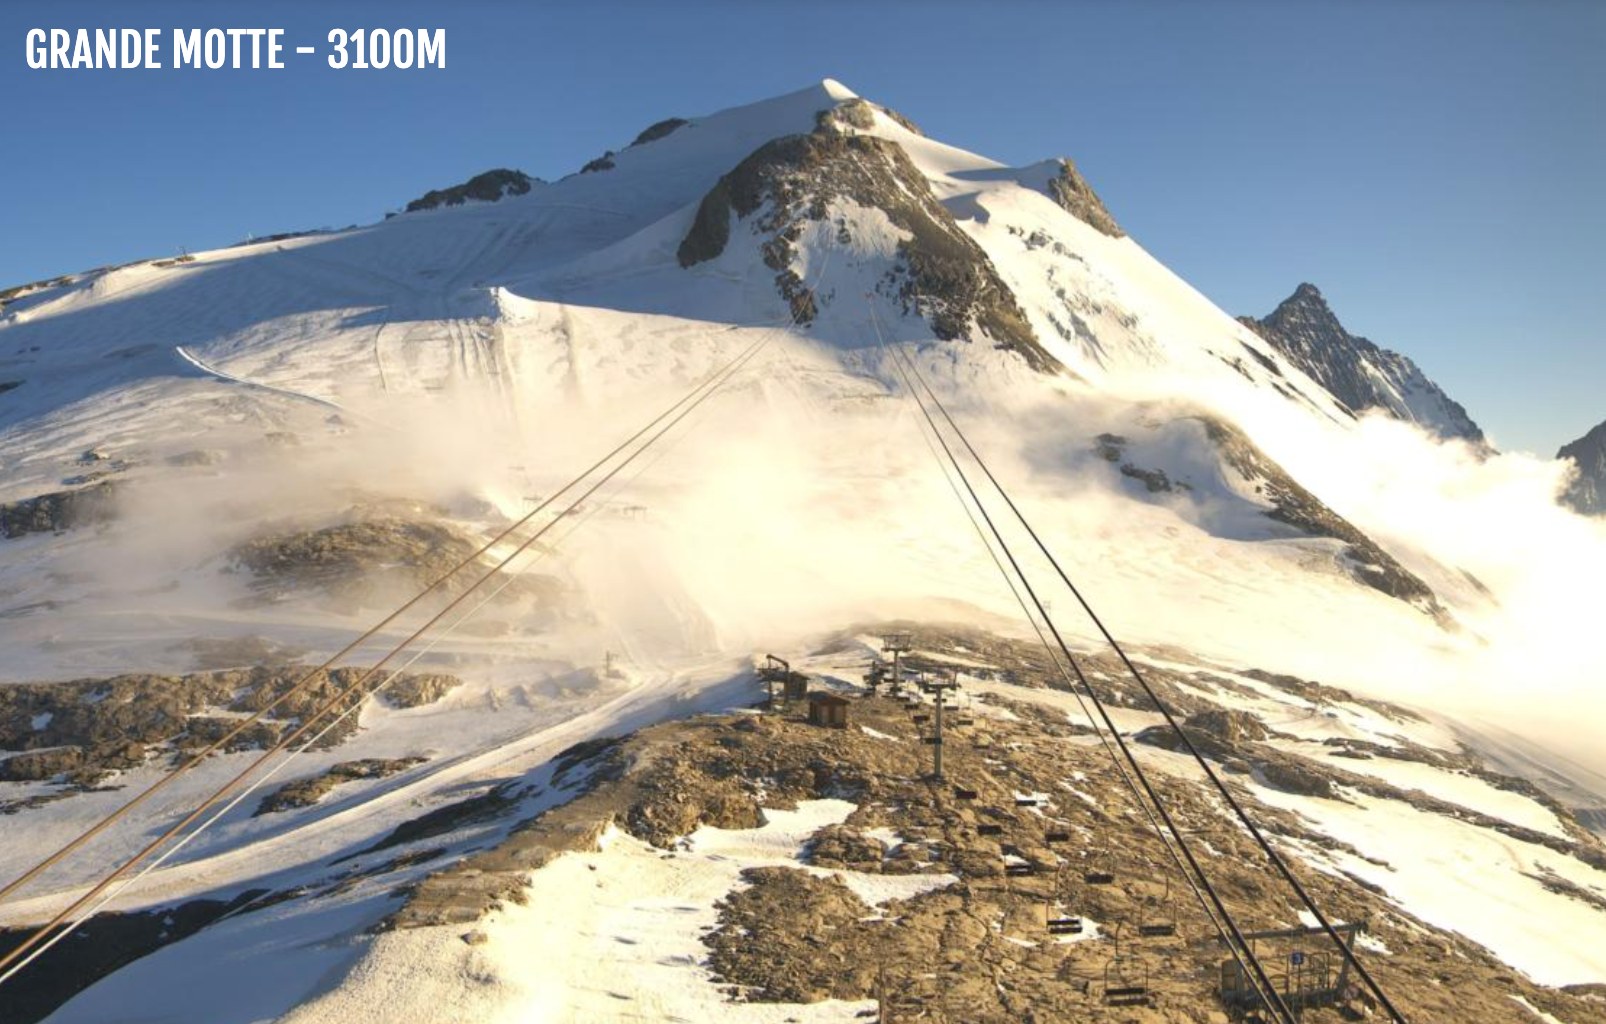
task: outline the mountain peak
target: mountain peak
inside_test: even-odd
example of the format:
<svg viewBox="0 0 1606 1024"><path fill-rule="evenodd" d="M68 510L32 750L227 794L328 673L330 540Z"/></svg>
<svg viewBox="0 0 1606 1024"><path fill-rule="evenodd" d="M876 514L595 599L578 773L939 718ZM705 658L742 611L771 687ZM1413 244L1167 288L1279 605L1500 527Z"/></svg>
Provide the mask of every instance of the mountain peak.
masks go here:
<svg viewBox="0 0 1606 1024"><path fill-rule="evenodd" d="M1557 458L1573 460L1578 473L1563 496L1563 502L1584 515L1606 515L1606 422L1602 422L1576 441L1561 447Z"/></svg>
<svg viewBox="0 0 1606 1024"><path fill-rule="evenodd" d="M825 77L818 84L819 88L825 92L832 98L838 101L858 98L858 94L853 90L834 78Z"/></svg>
<svg viewBox="0 0 1606 1024"><path fill-rule="evenodd" d="M1414 422L1445 439L1456 438L1481 443L1484 436L1462 406L1452 400L1407 357L1347 331L1316 285L1304 281L1264 319L1241 316L1240 320L1355 413L1376 408L1406 422Z"/></svg>
<svg viewBox="0 0 1606 1024"><path fill-rule="evenodd" d="M1062 208L1102 233L1115 238L1124 237L1125 233L1115 221L1102 201L1079 171L1074 162L1068 158L1058 158L1059 172L1048 183L1049 194Z"/></svg>
<svg viewBox="0 0 1606 1024"><path fill-rule="evenodd" d="M1263 323L1272 325L1274 329L1300 324L1307 324L1328 333L1340 334L1353 339L1344 328L1329 304L1317 286L1308 282L1302 282L1287 299L1282 301Z"/></svg>

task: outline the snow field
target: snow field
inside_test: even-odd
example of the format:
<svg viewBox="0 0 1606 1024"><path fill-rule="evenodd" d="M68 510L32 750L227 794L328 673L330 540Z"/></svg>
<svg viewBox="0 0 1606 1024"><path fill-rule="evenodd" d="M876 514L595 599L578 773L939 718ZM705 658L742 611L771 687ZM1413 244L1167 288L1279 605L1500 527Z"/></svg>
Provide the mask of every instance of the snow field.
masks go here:
<svg viewBox="0 0 1606 1024"><path fill-rule="evenodd" d="M856 806L843 800L801 801L796 811L765 810L766 825L752 830L698 829L672 854L611 830L597 853L567 853L531 875L525 904L503 908L479 924L488 941L466 946L456 929L426 929L382 935L356 972L340 987L287 1018L287 1024L372 1021L382 1013L399 1022L469 1019L488 1022L695 1021L766 1024L850 1021L875 1003L830 1000L807 1005L728 1002L704 965L703 933L718 924L714 904L739 884L743 869L760 866L798 866L802 843L818 828L843 822ZM873 907L955 882L950 875L886 876L812 869L816 874L837 876Z"/></svg>

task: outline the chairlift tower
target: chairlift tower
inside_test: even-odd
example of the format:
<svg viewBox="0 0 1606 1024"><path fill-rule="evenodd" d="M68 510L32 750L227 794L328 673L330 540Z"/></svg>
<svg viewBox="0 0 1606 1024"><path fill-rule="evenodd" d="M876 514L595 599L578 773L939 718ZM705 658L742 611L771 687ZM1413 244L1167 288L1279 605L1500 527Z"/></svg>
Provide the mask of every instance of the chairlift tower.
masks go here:
<svg viewBox="0 0 1606 1024"><path fill-rule="evenodd" d="M881 637L883 653L891 653L893 660L890 694L896 695L900 692L902 680L901 665L901 655L912 650L912 634L905 632L885 634Z"/></svg>
<svg viewBox="0 0 1606 1024"><path fill-rule="evenodd" d="M877 660L869 666L868 672L862 677L865 684L873 694L877 693L881 683L886 680L887 670L884 662Z"/></svg>
<svg viewBox="0 0 1606 1024"><path fill-rule="evenodd" d="M783 682L790 676L790 665L788 661L771 654L765 654L765 664L759 669L759 678L767 684L767 707L772 710L776 708L775 687L776 682Z"/></svg>
<svg viewBox="0 0 1606 1024"><path fill-rule="evenodd" d="M944 780L943 765L943 731L945 702L948 691L958 689L958 669L951 669L947 678L939 677L925 681L920 684L922 690L933 695L935 710L935 724L934 735L928 738L928 742L933 746L934 767L933 776L935 780L940 782Z"/></svg>

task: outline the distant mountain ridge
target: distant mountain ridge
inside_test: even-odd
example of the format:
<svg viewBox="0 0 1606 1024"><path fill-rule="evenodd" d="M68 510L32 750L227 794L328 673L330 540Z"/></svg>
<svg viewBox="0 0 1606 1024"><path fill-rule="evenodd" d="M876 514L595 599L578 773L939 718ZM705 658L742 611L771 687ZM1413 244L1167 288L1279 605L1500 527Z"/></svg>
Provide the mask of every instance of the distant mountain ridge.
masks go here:
<svg viewBox="0 0 1606 1024"><path fill-rule="evenodd" d="M1562 447L1558 452L1558 459L1572 459L1579 473L1562 497L1563 502L1584 515L1606 515L1606 420L1577 440Z"/></svg>
<svg viewBox="0 0 1606 1024"><path fill-rule="evenodd" d="M1407 356L1383 348L1368 339L1348 333L1314 284L1303 283L1266 318L1239 317L1239 321L1270 343L1354 413L1378 408L1401 420L1419 424L1442 438L1483 443L1485 435L1460 404L1454 401Z"/></svg>

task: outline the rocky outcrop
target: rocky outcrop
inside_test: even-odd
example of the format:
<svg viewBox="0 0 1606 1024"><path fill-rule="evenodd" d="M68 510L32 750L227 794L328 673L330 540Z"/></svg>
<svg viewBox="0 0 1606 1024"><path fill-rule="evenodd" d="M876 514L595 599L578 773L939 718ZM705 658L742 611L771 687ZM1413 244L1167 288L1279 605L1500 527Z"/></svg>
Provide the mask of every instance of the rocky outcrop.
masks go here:
<svg viewBox="0 0 1606 1024"><path fill-rule="evenodd" d="M1050 197L1065 210L1103 234L1115 238L1125 237L1125 233L1114 220L1102 201L1069 158L1061 158L1059 174L1048 180L1047 190Z"/></svg>
<svg viewBox="0 0 1606 1024"><path fill-rule="evenodd" d="M19 501L0 505L0 538L13 538L32 533L56 533L110 521L115 513L115 484L110 481L102 481L87 487L48 493Z"/></svg>
<svg viewBox="0 0 1606 1024"><path fill-rule="evenodd" d="M867 131L875 127L875 113L879 112L907 131L924 137L924 132L911 120L897 111L871 102L856 96L819 112L817 116L817 125L827 129L833 125L849 127Z"/></svg>
<svg viewBox="0 0 1606 1024"><path fill-rule="evenodd" d="M959 226L930 190L929 183L899 146L880 138L843 131L833 115L811 134L782 137L765 144L727 173L701 201L692 227L679 246L678 259L683 268L719 257L728 243L734 223L752 219L751 228L763 238L762 255L799 324L813 322L819 300L793 269L795 246L807 223L827 220L834 205L848 202L880 211L908 237L899 243L897 264L883 281L907 311L926 317L938 339L950 340L982 334L1000 347L1016 352L1041 372L1057 371L1059 364L1043 350L1014 297L980 247ZM844 220L838 222L839 234L849 230Z"/></svg>
<svg viewBox="0 0 1606 1024"><path fill-rule="evenodd" d="M1587 515L1606 515L1606 422L1602 422L1581 438L1560 448L1557 458L1572 461L1577 473L1562 496L1563 502L1580 513Z"/></svg>
<svg viewBox="0 0 1606 1024"><path fill-rule="evenodd" d="M286 784L262 799L253 816L284 811L313 805L338 786L353 781L385 778L426 762L424 756L389 759L365 759L337 763L318 775Z"/></svg>
<svg viewBox="0 0 1606 1024"><path fill-rule="evenodd" d="M744 887L735 891L718 905L722 924L707 937L710 967L722 979L739 987L745 999L757 1002L812 1003L831 998L854 1000L875 989L878 964L844 956L844 946L853 947L849 934L860 931L859 942L871 942L873 911L835 875L821 878L787 867L759 867L743 871Z"/></svg>
<svg viewBox="0 0 1606 1024"><path fill-rule="evenodd" d="M645 129L630 143L630 147L641 146L665 137L690 123L687 119L672 117L657 122Z"/></svg>
<svg viewBox="0 0 1606 1024"><path fill-rule="evenodd" d="M304 665L284 664L179 675L134 674L51 683L8 684L0 692L0 781L38 781L57 779L74 788L94 787L114 772L138 768L151 756L180 755L206 747L232 733L245 715L273 707L267 715L228 741L224 749L234 751L266 748L326 704L331 706L321 723L350 707L379 680L360 667L343 667L315 674L296 690L310 669ZM434 702L461 683L456 677L438 674L400 674L387 684L382 698L395 707L415 707ZM317 745L323 748L335 747L358 731L358 716L350 715L336 723Z"/></svg>
<svg viewBox="0 0 1606 1024"><path fill-rule="evenodd" d="M74 275L64 275L50 279L45 279L0 289L0 311L4 310L6 306L18 299L30 294L40 291L63 287L74 283L75 279Z"/></svg>
<svg viewBox="0 0 1606 1024"><path fill-rule="evenodd" d="M1257 767L1265 783L1273 788L1299 795L1326 799L1334 796L1333 781L1326 775L1292 759L1263 762Z"/></svg>
<svg viewBox="0 0 1606 1024"><path fill-rule="evenodd" d="M1407 422L1415 423L1442 438L1464 440L1482 445L1485 436L1459 403L1455 402L1408 357L1382 348L1365 338L1347 332L1314 284L1303 283L1266 318L1239 317L1241 322L1332 394L1346 408L1355 413L1376 409ZM1249 354L1264 362L1264 357L1245 346Z"/></svg>
<svg viewBox="0 0 1606 1024"><path fill-rule="evenodd" d="M1344 542L1342 568L1358 581L1385 594L1414 605L1448 626L1449 616L1430 587L1380 547L1373 540L1293 479L1280 465L1263 453L1241 430L1214 416L1202 415L1198 417L1225 464L1237 472L1272 507L1263 513L1269 518L1288 525L1310 536L1331 538Z"/></svg>
<svg viewBox="0 0 1606 1024"><path fill-rule="evenodd" d="M1188 717L1183 724L1187 728L1211 735L1228 744L1239 744L1264 740L1270 735L1264 724L1253 714L1241 710L1214 709L1196 713Z"/></svg>
<svg viewBox="0 0 1606 1024"><path fill-rule="evenodd" d="M495 202L507 197L527 194L539 180L517 170L498 168L476 175L465 182L445 189L429 191L423 196L408 203L405 209L410 212L462 205L468 201Z"/></svg>
<svg viewBox="0 0 1606 1024"><path fill-rule="evenodd" d="M258 600L275 600L299 591L319 591L347 611L386 604L400 591L414 592L441 579L462 562L472 557L480 543L451 522L403 517L383 507L375 509L357 508L348 513L352 521L258 538L236 546L229 554L230 567L250 574L250 585ZM529 600L544 604L556 600L559 587L552 577L524 574L510 581L500 596L507 601ZM441 593L458 595L486 569L486 565L453 574L440 585Z"/></svg>

